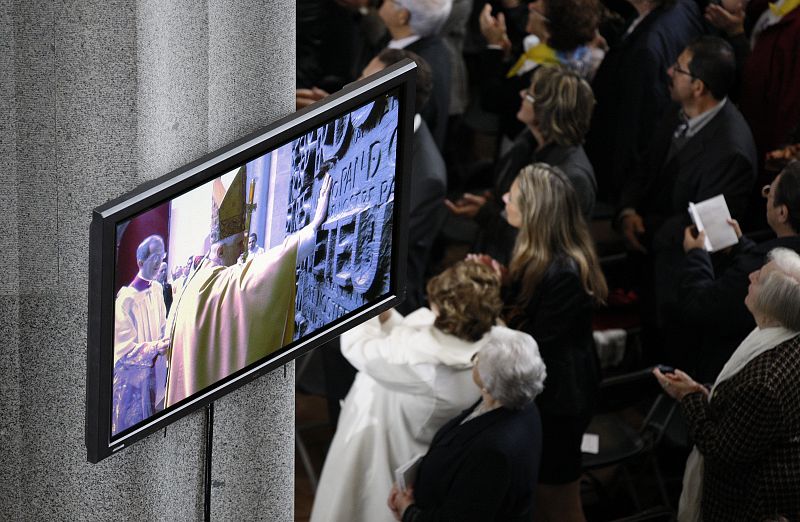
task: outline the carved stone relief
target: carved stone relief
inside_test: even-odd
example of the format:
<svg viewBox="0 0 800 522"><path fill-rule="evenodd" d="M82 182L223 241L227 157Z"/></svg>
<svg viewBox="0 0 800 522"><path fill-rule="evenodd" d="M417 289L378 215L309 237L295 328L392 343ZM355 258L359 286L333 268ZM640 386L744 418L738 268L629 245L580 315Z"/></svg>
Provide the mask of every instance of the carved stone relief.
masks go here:
<svg viewBox="0 0 800 522"><path fill-rule="evenodd" d="M318 231L315 252L306 259L298 260L297 283L296 338L313 331L389 291L392 225L398 110L396 97L389 97L371 103L308 134L295 141L292 153L292 178L289 191L287 233L295 232L310 222L325 171L332 177L332 183L327 219Z"/></svg>

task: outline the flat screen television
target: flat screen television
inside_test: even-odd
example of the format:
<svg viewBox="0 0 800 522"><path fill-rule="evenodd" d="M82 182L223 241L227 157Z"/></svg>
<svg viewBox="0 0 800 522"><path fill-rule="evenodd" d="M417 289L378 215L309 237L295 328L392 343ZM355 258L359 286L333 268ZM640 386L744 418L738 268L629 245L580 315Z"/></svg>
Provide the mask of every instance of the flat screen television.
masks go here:
<svg viewBox="0 0 800 522"><path fill-rule="evenodd" d="M330 97L95 209L90 229L86 439L88 461L97 462L267 372L323 344L353 326L399 303L404 296L408 185L413 128L415 64L407 59L369 78L357 81Z"/></svg>

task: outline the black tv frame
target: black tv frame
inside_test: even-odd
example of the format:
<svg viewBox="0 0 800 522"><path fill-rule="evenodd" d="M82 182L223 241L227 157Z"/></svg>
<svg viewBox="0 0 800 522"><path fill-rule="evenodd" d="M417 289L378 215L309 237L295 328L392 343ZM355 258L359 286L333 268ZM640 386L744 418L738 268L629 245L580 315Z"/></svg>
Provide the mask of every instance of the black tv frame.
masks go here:
<svg viewBox="0 0 800 522"><path fill-rule="evenodd" d="M286 116L257 131L161 177L143 184L134 190L94 209L90 227L87 357L86 418L85 442L88 462L96 463L269 372L329 341L348 329L397 305L404 299L407 244L409 182L413 137L416 67L413 61L406 59L368 78L351 83L340 91L304 109ZM399 103L397 152L394 195L390 291L385 298L345 315L306 339L292 342L253 366L242 369L221 380L187 401L153 415L139 427L112 440L111 427L116 250L115 240L117 224L178 196L247 162L292 141L313 129L391 91L396 91Z"/></svg>

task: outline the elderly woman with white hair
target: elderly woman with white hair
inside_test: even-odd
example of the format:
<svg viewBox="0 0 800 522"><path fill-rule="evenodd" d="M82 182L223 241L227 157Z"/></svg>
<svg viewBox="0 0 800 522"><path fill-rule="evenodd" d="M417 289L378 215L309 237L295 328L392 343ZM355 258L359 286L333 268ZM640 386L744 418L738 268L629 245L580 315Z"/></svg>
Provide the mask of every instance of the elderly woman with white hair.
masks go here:
<svg viewBox="0 0 800 522"><path fill-rule="evenodd" d="M534 399L543 389L546 371L535 340L529 334L497 326L492 328L488 342L476 353L472 380L480 390L481 399L441 428L435 436L428 452L421 462L412 488L402 491L395 485L387 501L396 519L405 522L442 521L477 522L497 521L510 522L531 520L534 512L535 493L541 450L541 423Z"/></svg>
<svg viewBox="0 0 800 522"><path fill-rule="evenodd" d="M777 248L770 252L767 263L760 269L750 274L750 285L744 303L755 319L757 326L739 346L723 368L710 391L680 370L665 374L656 369L654 373L667 394L680 401L695 445L687 463L679 509L679 521L738 521L763 520L781 515L796 517L800 512L800 375L800 256L792 250Z"/></svg>

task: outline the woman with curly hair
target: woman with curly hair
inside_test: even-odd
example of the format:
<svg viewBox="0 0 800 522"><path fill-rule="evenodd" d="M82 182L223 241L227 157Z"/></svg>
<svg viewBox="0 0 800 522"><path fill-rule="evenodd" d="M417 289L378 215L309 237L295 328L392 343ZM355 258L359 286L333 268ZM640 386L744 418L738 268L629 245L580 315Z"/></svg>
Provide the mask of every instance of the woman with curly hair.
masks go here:
<svg viewBox="0 0 800 522"><path fill-rule="evenodd" d="M477 401L480 396L471 379L472 357L487 341L485 335L497 321L502 311L499 276L492 270L477 262L461 262L428 281L427 292L431 308L421 308L404 317L392 309L342 335L341 342L342 353L359 371L342 407L337 429L324 465L310 520L348 520L391 521L393 517L386 504L397 467L426 451L435 433L451 418Z"/></svg>
<svg viewBox="0 0 800 522"><path fill-rule="evenodd" d="M592 416L593 398L599 385L600 371L593 340L591 320L594 306L603 302L607 294L607 286L572 184L559 169L542 163L536 163L522 169L504 197L507 222L519 230L508 269L487 256L473 256L492 267L504 278L504 318L509 327L528 333L536 339L548 373L544 391L536 400L542 419L542 456L536 502L538 521L584 521L580 497L581 447L582 436Z"/></svg>

